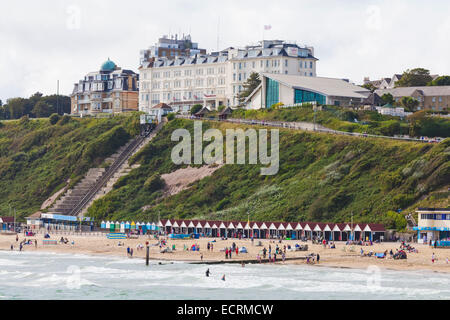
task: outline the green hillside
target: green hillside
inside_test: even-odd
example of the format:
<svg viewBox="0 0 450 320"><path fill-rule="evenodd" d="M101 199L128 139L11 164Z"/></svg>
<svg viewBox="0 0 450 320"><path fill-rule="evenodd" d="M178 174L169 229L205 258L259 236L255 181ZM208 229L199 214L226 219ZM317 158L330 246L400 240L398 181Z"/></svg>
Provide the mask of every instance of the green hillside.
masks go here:
<svg viewBox="0 0 450 320"><path fill-rule="evenodd" d="M89 215L98 219L156 220L157 216L175 218L220 219L246 219L248 211L252 220L319 221L341 222L349 220L352 212L356 221L385 223L388 227L403 228L405 222L402 215L389 211L401 209L409 211L420 203L432 204L448 202L448 189L450 178L450 139L436 145L366 138L359 138L307 132L280 130L280 172L274 176L260 176L260 165L226 165L218 170L211 176L194 183L190 188L174 196L163 197L164 182L160 178L161 174L172 172L180 168L171 162L171 148L177 144L169 140L174 129L185 128L193 133L193 121L176 119L170 122L149 145L136 155L131 161L141 163L141 167L132 171L130 175L119 180L113 191L103 198L96 201L89 211ZM228 123L204 122L204 129L213 127L223 130L236 127ZM146 211L142 210L145 205L151 208Z"/></svg>
<svg viewBox="0 0 450 320"><path fill-rule="evenodd" d="M102 165L103 161L138 132L139 119L135 117L116 117L109 119L72 119L67 116L60 118L55 114L50 119L30 120L26 117L16 121L8 121L0 122L0 215L9 215L9 206L16 209L18 216L22 218L38 210L44 201L57 191L66 185L66 181L70 178L73 185L91 168Z"/></svg>
<svg viewBox="0 0 450 320"><path fill-rule="evenodd" d="M276 109L249 110L239 109L234 111L232 117L234 118L263 120L282 121L298 121L313 122L315 117L317 123L334 130L349 132L354 132L388 136L401 135L440 137L450 137L450 122L448 119L428 116L427 112L423 111L415 113L412 119L401 119L397 117L382 115L375 111L360 110L356 111L343 107L329 106L322 106L322 109L314 114L312 106L297 107Z"/></svg>

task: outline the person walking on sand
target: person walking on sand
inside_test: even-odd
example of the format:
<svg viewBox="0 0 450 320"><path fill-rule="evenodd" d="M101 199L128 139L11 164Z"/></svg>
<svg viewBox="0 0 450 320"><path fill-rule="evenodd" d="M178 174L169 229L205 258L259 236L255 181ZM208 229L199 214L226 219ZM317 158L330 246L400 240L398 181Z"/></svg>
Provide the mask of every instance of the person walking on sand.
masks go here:
<svg viewBox="0 0 450 320"><path fill-rule="evenodd" d="M318 253L316 257L317 264L319 264L320 259L320 255Z"/></svg>
<svg viewBox="0 0 450 320"><path fill-rule="evenodd" d="M37 248L37 240L35 238L35 248Z"/></svg>
<svg viewBox="0 0 450 320"><path fill-rule="evenodd" d="M435 261L435 255L433 252L432 256L432 260L431 258L433 265Z"/></svg>
<svg viewBox="0 0 450 320"><path fill-rule="evenodd" d="M14 249L14 245L12 243L11 245L11 251L15 250Z"/></svg>
<svg viewBox="0 0 450 320"><path fill-rule="evenodd" d="M127 250L127 256L130 257L130 247L128 247Z"/></svg>
<svg viewBox="0 0 450 320"><path fill-rule="evenodd" d="M203 261L203 254L201 254L201 261Z"/></svg>
<svg viewBox="0 0 450 320"><path fill-rule="evenodd" d="M17 234L16 235L16 242L20 241L19 240L19 238Z"/></svg>

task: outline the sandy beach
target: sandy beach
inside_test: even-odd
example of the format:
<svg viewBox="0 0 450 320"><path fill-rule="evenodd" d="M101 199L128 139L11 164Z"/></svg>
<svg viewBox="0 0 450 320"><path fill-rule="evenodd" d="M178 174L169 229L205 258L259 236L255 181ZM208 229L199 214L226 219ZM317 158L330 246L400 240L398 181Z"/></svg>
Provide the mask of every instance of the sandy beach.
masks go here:
<svg viewBox="0 0 450 320"><path fill-rule="evenodd" d="M243 240L231 239L225 240L204 238L197 240L167 240L168 247L175 245L176 250L171 253L160 253L159 241L152 238L144 237L137 239L121 240L110 240L103 236L62 236L69 240L69 244L59 244L60 235L52 235L50 240L58 240L58 245L43 246L43 235L38 235L34 237L26 237L26 239L33 240L33 245L24 245L23 252L49 252L69 254L109 255L127 258L127 247L133 248L133 258L145 258L145 250L136 250L139 244L145 245L148 240L150 245L150 256L152 260L169 261L202 262L201 258L203 254L203 262L231 262L225 259L225 253L220 251L226 247L231 247L233 241L239 247L246 247L249 253L236 255L235 252L232 257L232 261L243 260L254 260L264 247L268 248L270 243L273 251L277 244L282 250L285 245L306 244L300 241L284 241L280 243L272 240L255 240L253 244L250 240ZM373 257L361 257L360 252L361 248L367 253L371 252L380 253L400 248L400 243L384 243L367 246L346 245L342 242L336 242L336 249L323 248L323 245L314 245L308 241L308 251L286 252L286 258L300 258L312 253L320 254L320 263L313 266L320 266L364 269L370 266L376 266L382 269L417 271L424 270L439 272L450 272L450 265L446 261L446 257L450 258L450 249L435 249L426 245L412 244L419 253L408 253L408 260L395 260L390 258L380 259ZM0 237L0 250L10 251L13 244L15 252L19 250L19 243L25 238L23 234L19 235L19 239L17 243L15 235L2 235ZM189 248L194 244L199 244L200 252L195 252L183 250L185 246ZM290 264L305 264L305 260L290 260L283 263ZM215 240L213 252L207 250L207 243ZM431 260L433 252L437 260L433 264ZM258 241L262 242L263 247L257 247ZM38 244L36 249L34 242L35 238ZM125 246L118 246L119 241ZM74 240L74 245L70 244Z"/></svg>

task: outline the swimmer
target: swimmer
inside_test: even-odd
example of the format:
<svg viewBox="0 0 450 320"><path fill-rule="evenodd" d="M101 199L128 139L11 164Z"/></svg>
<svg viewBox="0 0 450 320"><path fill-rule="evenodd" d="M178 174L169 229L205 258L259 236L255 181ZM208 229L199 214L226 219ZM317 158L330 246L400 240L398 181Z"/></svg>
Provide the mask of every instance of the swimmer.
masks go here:
<svg viewBox="0 0 450 320"><path fill-rule="evenodd" d="M226 281L225 278L225 274L224 276L223 274L222 281Z"/></svg>
<svg viewBox="0 0 450 320"><path fill-rule="evenodd" d="M206 277L209 277L210 275L210 271L208 268L206 272Z"/></svg>

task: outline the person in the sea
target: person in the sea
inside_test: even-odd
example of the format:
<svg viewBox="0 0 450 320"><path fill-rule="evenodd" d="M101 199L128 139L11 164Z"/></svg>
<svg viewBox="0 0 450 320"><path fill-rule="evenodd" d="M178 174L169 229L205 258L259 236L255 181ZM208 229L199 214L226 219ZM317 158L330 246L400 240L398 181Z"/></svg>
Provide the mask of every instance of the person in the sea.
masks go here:
<svg viewBox="0 0 450 320"><path fill-rule="evenodd" d="M209 277L210 275L210 271L208 268L206 272L206 277Z"/></svg>
<svg viewBox="0 0 450 320"><path fill-rule="evenodd" d="M226 281L225 277L225 273L222 278L222 281Z"/></svg>

